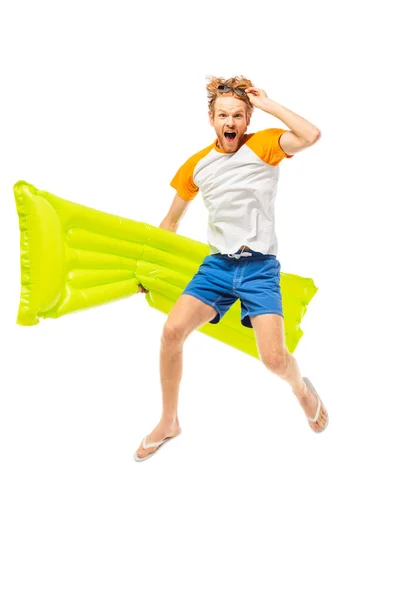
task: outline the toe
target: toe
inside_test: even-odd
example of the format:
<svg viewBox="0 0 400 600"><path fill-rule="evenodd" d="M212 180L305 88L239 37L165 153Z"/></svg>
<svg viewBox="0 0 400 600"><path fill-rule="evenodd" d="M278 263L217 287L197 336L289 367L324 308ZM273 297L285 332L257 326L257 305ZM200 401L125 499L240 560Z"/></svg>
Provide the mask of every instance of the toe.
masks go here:
<svg viewBox="0 0 400 600"><path fill-rule="evenodd" d="M308 421L313 431L318 432L322 431L325 428L327 420L327 412L322 402L321 401L321 406L320 413L318 417L317 421ZM314 394L312 394L313 398L313 407L312 411L314 415L318 405L318 397Z"/></svg>
<svg viewBox="0 0 400 600"><path fill-rule="evenodd" d="M147 456L150 452L150 449L144 449L141 445L137 451L137 454L139 458L143 458Z"/></svg>
<svg viewBox="0 0 400 600"><path fill-rule="evenodd" d="M143 458L145 454L145 453L144 449L140 446L137 451L136 453L139 458Z"/></svg>
<svg viewBox="0 0 400 600"><path fill-rule="evenodd" d="M326 427L327 419L327 412L324 406L322 404L321 408L321 412L317 421L317 422L312 424L313 426L314 431L320 432L321 431Z"/></svg>

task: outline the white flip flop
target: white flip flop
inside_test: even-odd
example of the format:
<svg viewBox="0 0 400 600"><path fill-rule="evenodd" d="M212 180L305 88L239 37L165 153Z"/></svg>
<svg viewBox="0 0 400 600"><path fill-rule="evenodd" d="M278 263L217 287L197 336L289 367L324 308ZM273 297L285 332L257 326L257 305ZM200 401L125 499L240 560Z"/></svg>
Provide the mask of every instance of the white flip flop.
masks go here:
<svg viewBox="0 0 400 600"><path fill-rule="evenodd" d="M176 435L177 436L168 437L163 440L159 442L155 442L147 444L146 442L147 436L142 440L142 445L144 449L147 449L153 447L160 447L163 445L179 436L181 432ZM139 457L136 451L133 457L135 461L140 462L146 460L151 457L159 451L157 450L153 452L144 457Z"/></svg>
<svg viewBox="0 0 400 600"><path fill-rule="evenodd" d="M306 377L303 377L303 380L310 391L317 396L318 400L317 410L315 415L314 418L308 417L308 421L313 422L317 422L318 419L320 414L322 403L321 399L310 380ZM327 412L327 417L325 425L325 427L319 431L316 431L310 426L314 433L322 433L327 428L329 421L329 416ZM325 411L326 409L324 405Z"/></svg>

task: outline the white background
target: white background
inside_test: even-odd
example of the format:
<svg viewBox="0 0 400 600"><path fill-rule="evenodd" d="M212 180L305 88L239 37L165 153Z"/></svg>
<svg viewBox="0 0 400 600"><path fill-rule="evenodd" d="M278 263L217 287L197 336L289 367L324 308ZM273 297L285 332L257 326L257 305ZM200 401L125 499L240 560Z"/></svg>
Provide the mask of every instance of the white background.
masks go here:
<svg viewBox="0 0 400 600"><path fill-rule="evenodd" d="M1 309L0 552L0 594L3 600L126 599L309 599L399 598L399 495L397 487L399 446L398 323L398 143L398 30L389 2L218 2L179 3L87 2L10 2L0 10L1 83L0 110ZM146 463L132 462L133 451L158 422L161 405L158 368L159 342L166 316L148 306L143 294L27 328L15 325L20 293L19 225L11 186L20 179L69 200L132 219L159 225L175 195L168 183L185 159L214 141L214 132L208 122L205 86L207 74L225 77L244 74L276 101L316 124L323 134L315 146L282 163L276 207L279 258L283 271L313 278L319 288L302 323L304 335L295 353L302 373L310 377L330 412L330 427L321 435L313 434L289 386L252 357L197 332L186 341L179 413L183 434ZM206 212L198 194L177 232L206 243ZM286 125L256 109L248 132Z"/></svg>

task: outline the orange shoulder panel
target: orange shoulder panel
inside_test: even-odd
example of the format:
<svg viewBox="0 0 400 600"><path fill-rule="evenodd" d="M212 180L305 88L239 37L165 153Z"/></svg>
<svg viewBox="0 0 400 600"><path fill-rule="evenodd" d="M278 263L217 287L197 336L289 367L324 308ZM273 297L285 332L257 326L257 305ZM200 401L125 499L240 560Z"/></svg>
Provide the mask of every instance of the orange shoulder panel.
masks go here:
<svg viewBox="0 0 400 600"><path fill-rule="evenodd" d="M280 146L279 139L286 130L279 128L270 128L255 133L249 136L249 138L246 142L246 145L253 150L255 154L265 162L272 166L277 166L283 158L290 158L294 155L289 155L284 152Z"/></svg>
<svg viewBox="0 0 400 600"><path fill-rule="evenodd" d="M180 167L172 180L171 179L170 185L176 190L178 195L184 200L189 201L195 197L199 190L198 186L195 185L193 179L193 175L195 168L200 160L210 152L213 147L213 143L211 145L200 151L191 157Z"/></svg>

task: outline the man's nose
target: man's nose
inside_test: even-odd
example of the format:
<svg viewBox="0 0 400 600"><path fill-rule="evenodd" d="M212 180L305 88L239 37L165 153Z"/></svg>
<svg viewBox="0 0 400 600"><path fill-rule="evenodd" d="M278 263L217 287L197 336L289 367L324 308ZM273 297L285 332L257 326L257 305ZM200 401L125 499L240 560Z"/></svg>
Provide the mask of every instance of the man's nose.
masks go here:
<svg viewBox="0 0 400 600"><path fill-rule="evenodd" d="M234 122L233 117L231 116L227 118L227 126L228 124L231 128L233 126Z"/></svg>

